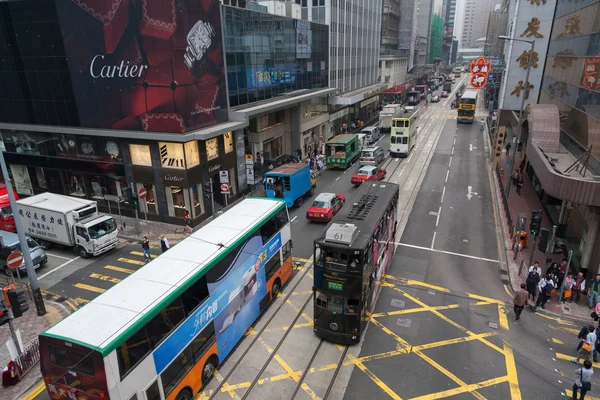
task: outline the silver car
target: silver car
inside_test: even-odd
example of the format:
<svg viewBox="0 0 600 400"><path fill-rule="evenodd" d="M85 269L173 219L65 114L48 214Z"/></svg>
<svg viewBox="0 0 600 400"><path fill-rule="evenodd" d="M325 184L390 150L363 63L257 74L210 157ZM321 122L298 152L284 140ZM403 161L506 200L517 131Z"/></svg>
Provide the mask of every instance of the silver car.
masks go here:
<svg viewBox="0 0 600 400"><path fill-rule="evenodd" d="M385 156L383 149L377 146L371 146L363 149L360 154L359 163L361 166L366 165L377 165L384 160Z"/></svg>
<svg viewBox="0 0 600 400"><path fill-rule="evenodd" d="M37 242L31 238L27 237L26 238L29 250L34 267L36 270L47 263L47 255ZM11 252L17 251L23 253L19 241L18 234L4 231L0 231L0 236L5 248L9 248ZM0 251L0 260L3 271L7 276L11 276L13 272L9 268L6 263L6 258ZM24 262L19 268L19 272L23 275L26 274L26 267Z"/></svg>

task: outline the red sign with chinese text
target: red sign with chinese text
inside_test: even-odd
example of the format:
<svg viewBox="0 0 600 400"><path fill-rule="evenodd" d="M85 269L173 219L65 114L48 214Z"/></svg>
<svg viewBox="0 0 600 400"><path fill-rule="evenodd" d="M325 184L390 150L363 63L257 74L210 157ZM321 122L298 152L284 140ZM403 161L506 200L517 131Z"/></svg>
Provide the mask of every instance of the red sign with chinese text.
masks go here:
<svg viewBox="0 0 600 400"><path fill-rule="evenodd" d="M582 79L582 85L587 88L593 90L594 88L599 89L600 87L600 82L598 82L598 71L600 67L600 52L597 57L593 58L587 58L585 62L583 74Z"/></svg>
<svg viewBox="0 0 600 400"><path fill-rule="evenodd" d="M470 73L471 71L470 83L473 88L478 89L483 88L487 83L487 77L491 69L492 65L491 61L486 60L482 55L476 61L472 61L470 65Z"/></svg>

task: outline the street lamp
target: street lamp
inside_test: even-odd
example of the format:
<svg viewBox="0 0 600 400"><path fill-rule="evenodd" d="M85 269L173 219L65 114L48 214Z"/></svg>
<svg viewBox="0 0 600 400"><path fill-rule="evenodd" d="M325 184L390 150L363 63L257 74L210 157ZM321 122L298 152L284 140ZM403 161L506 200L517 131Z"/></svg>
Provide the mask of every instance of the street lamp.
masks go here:
<svg viewBox="0 0 600 400"><path fill-rule="evenodd" d="M528 66L526 74L524 86L525 90L522 97L520 106L518 124L516 138L517 136L517 142L513 150L512 161L510 161L509 172L506 187L506 198L508 199L510 191L512 174L515 162L517 149L521 141L522 121L521 121L525 103L525 99L529 82L530 71L534 53L534 46L535 42L528 40L513 38L503 35L499 35L498 39L510 41L515 41L527 43L531 44L531 49L528 62Z"/></svg>

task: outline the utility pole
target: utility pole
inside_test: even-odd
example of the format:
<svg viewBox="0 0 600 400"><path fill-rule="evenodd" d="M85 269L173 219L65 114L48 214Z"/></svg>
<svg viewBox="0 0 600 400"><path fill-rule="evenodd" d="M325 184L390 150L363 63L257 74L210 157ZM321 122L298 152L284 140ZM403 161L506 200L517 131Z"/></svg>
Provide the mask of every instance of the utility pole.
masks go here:
<svg viewBox="0 0 600 400"><path fill-rule="evenodd" d="M4 298L4 291L0 297L0 305L3 305L8 315L9 331L10 329L11 337L17 350L18 355L22 357L22 350L19 343L14 326L13 322L14 316L11 306L10 308Z"/></svg>
<svg viewBox="0 0 600 400"><path fill-rule="evenodd" d="M553 224L551 240L547 243L546 254L546 263L547 265L551 261L550 257L551 251L553 254L554 248L554 243L556 232L557 226Z"/></svg>
<svg viewBox="0 0 600 400"><path fill-rule="evenodd" d="M563 296L565 283L567 275L568 275L570 269L570 265L572 260L573 250L570 250L567 265L565 272L565 275L562 281L558 300L559 305L561 301Z"/></svg>
<svg viewBox="0 0 600 400"><path fill-rule="evenodd" d="M33 297L38 316L42 316L46 314L46 310L40 288L37 280L37 276L33 265L31 256L25 235L21 219L16 202L13 190L12 182L9 175L3 153L0 149L0 163L11 207L13 211L14 220L20 243L29 280L33 294Z"/></svg>
<svg viewBox="0 0 600 400"><path fill-rule="evenodd" d="M213 181L213 177L209 178L210 186L211 204L212 210L212 214L214 218L215 215L215 211L214 198Z"/></svg>
<svg viewBox="0 0 600 400"><path fill-rule="evenodd" d="M534 241L531 254L529 265L528 264L527 269L529 269L529 267L533 265L533 261L536 249L537 242L538 236L536 235L534 235Z"/></svg>

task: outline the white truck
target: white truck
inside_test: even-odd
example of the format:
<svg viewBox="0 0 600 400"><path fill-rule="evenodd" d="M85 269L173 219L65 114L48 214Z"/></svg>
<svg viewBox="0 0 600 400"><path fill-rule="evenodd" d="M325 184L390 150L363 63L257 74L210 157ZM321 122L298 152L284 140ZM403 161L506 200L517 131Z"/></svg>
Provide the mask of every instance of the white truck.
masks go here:
<svg viewBox="0 0 600 400"><path fill-rule="evenodd" d="M379 126L381 134L390 133L391 131L391 126L392 118L397 117L401 113L402 107L400 104L390 104L385 106L382 110L379 115Z"/></svg>
<svg viewBox="0 0 600 400"><path fill-rule="evenodd" d="M72 197L51 193L44 193L25 198L17 201L18 211L23 223L26 234L36 239L44 249L51 248L53 244L57 244L73 248L75 252L83 258L100 255L116 247L119 242L117 224L112 216L99 214L96 201Z"/></svg>

